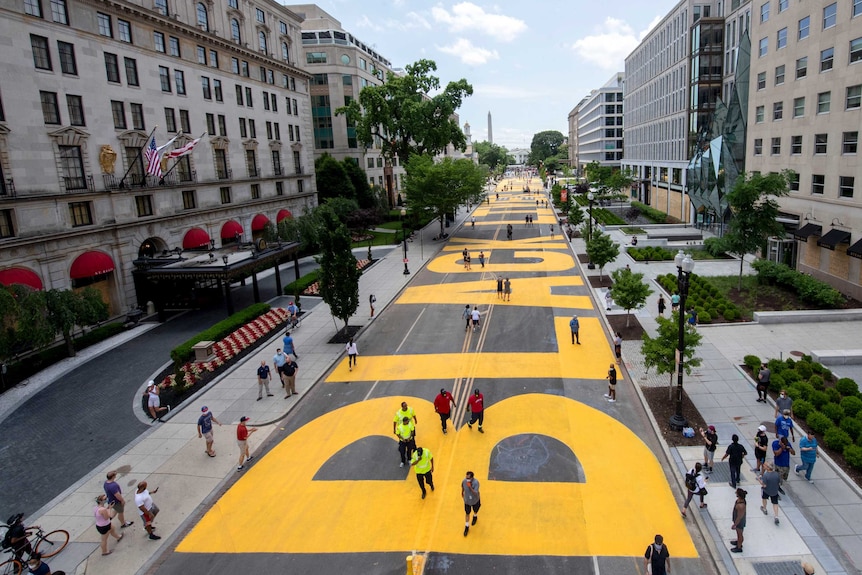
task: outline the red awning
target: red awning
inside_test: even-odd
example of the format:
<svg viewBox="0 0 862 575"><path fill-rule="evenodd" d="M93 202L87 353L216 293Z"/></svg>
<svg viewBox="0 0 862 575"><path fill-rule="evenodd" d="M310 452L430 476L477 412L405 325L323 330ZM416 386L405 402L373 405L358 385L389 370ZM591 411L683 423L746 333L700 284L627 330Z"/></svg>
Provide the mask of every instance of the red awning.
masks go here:
<svg viewBox="0 0 862 575"><path fill-rule="evenodd" d="M257 214L253 219L251 225L252 231L259 231L263 230L265 226L270 220L265 215L261 214Z"/></svg>
<svg viewBox="0 0 862 575"><path fill-rule="evenodd" d="M187 231L183 239L182 245L183 249L189 250L198 249L204 247L209 247L210 242L210 238L207 232L200 228L196 227Z"/></svg>
<svg viewBox="0 0 862 575"><path fill-rule="evenodd" d="M288 218L293 218L293 217L290 211L286 209L282 209L278 212L277 217L277 222L281 222L283 219Z"/></svg>
<svg viewBox="0 0 862 575"><path fill-rule="evenodd" d="M235 237L237 233L242 235L243 229L241 225L237 222L233 220L228 220L222 227L220 235L222 239L231 239Z"/></svg>
<svg viewBox="0 0 862 575"><path fill-rule="evenodd" d="M71 266L70 275L71 279L78 279L89 278L108 273L114 270L115 266L111 257L103 252L95 251L89 251L77 257Z"/></svg>
<svg viewBox="0 0 862 575"><path fill-rule="evenodd" d="M43 290L43 283L37 274L25 268L14 267L16 268L8 268L0 271L0 284L8 286L14 284L19 284L29 286L36 290Z"/></svg>

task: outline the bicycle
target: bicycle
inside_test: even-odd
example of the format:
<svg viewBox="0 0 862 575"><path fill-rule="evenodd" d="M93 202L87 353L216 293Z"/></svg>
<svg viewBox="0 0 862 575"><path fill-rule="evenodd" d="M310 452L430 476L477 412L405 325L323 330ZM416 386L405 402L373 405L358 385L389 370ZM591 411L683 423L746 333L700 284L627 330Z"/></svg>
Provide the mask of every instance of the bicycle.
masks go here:
<svg viewBox="0 0 862 575"><path fill-rule="evenodd" d="M70 536L68 531L61 529L51 531L47 533L39 526L26 527L25 532L31 551L24 549L16 550L9 546L3 551L13 554L12 558L0 563L0 575L20 575L24 569L29 558L34 553L39 553L43 559L53 557L62 551L69 542ZM7 530L22 518L24 514L19 514L11 518L8 523L1 526ZM23 558L26 553L27 559Z"/></svg>

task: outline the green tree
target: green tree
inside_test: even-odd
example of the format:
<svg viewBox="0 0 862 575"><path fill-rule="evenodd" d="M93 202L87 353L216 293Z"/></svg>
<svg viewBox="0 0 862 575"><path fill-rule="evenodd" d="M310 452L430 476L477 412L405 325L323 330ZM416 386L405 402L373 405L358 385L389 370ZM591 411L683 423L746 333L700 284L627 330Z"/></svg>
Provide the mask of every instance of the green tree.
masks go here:
<svg viewBox="0 0 862 575"><path fill-rule="evenodd" d="M87 288L79 292L64 290L52 289L45 292L45 309L48 322L55 335L62 335L66 345L68 356L73 358L76 354L72 334L76 326L88 326L107 319L108 315L108 309L99 292L92 288Z"/></svg>
<svg viewBox="0 0 862 575"><path fill-rule="evenodd" d="M352 184L355 191L355 197L361 209L379 209L378 198L373 192L368 180L367 174L357 161L351 158L346 158L342 163L345 171Z"/></svg>
<svg viewBox="0 0 862 575"><path fill-rule="evenodd" d="M343 163L337 160L326 152L315 160L315 170L318 199L318 203L322 203L329 198L339 198L356 199L356 190L352 181Z"/></svg>
<svg viewBox="0 0 862 575"><path fill-rule="evenodd" d="M404 183L409 197L411 210L415 212L424 212L435 218L439 218L441 236L444 229L444 216L456 210L458 206L471 202L475 204L481 201L484 193L484 185L487 179L487 167L475 165L472 161L465 159L454 160L448 157L437 163L428 155L415 155L407 162Z"/></svg>
<svg viewBox="0 0 862 575"><path fill-rule="evenodd" d="M561 132L552 130L536 133L533 137L531 143L531 151L528 158L528 164L536 166L547 159L557 155L558 151L565 140L565 136Z"/></svg>
<svg viewBox="0 0 862 575"><path fill-rule="evenodd" d="M353 100L347 105L336 110L336 115L345 114L350 124L355 124L357 139L364 146L371 147L379 142L383 157L392 164L396 156L404 162L414 155L428 154L435 155L451 143L462 151L467 143L454 115L466 97L472 95L474 89L465 79L449 82L441 92L439 78L430 74L438 69L434 61L423 59L407 66L404 75L388 74L385 82L378 86L369 85L362 89L358 98Z"/></svg>
<svg viewBox="0 0 862 575"><path fill-rule="evenodd" d="M677 368L676 357L676 351L678 347L678 327L679 317L678 312L673 312L670 318L656 317L658 325L658 332L654 338L645 332L642 337L643 342L641 351L647 369L655 368L657 374L671 374L669 393L672 393L674 383L673 376ZM701 366L701 359L695 356L696 348L700 345L702 337L696 329L684 328L684 337L683 368L686 375L691 375L692 368Z"/></svg>
<svg viewBox="0 0 862 575"><path fill-rule="evenodd" d="M359 280L361 273L357 268L357 261L351 250L351 237L345 225L341 222L333 211L325 205L318 210L319 224L320 255L314 257L320 266L319 275L320 294L323 300L330 308L332 315L344 322L344 327L347 328L349 319L358 309L359 301Z"/></svg>
<svg viewBox="0 0 862 575"><path fill-rule="evenodd" d="M486 165L492 173L502 166L504 168L508 165L514 163L514 158L508 153L507 148L484 141L473 143L473 150L477 153L479 163Z"/></svg>
<svg viewBox="0 0 862 575"><path fill-rule="evenodd" d="M629 327L630 313L631 309L639 309L644 306L650 293L650 289L648 285L643 282L644 273L635 273L627 268L621 268L612 272L613 284L610 290L613 299L615 303L627 311L626 323L626 327Z"/></svg>
<svg viewBox="0 0 862 575"><path fill-rule="evenodd" d="M590 259L590 262L598 266L600 270L600 281L603 285L603 267L608 263L616 259L619 254L619 244L613 242L609 235L603 233L598 229L593 232L592 239L586 242L586 252Z"/></svg>
<svg viewBox="0 0 862 575"><path fill-rule="evenodd" d="M723 239L727 250L739 256L740 262L738 281L738 289L742 290L742 279L744 256L764 247L769 237L775 236L780 238L784 236L784 226L778 221L779 205L775 198L785 196L789 193L788 184L793 174L792 170L779 173L771 173L767 174L753 173L738 178L732 191L726 197L732 216Z"/></svg>

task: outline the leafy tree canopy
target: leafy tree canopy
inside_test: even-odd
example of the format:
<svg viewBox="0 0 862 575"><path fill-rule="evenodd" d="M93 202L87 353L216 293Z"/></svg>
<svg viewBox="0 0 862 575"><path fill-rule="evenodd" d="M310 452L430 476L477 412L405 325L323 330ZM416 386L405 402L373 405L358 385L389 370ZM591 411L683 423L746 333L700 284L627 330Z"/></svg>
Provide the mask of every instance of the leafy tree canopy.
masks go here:
<svg viewBox="0 0 862 575"><path fill-rule="evenodd" d="M533 136L531 144L531 151L528 160L529 165L539 165L540 162L547 163L547 160L557 155L565 140L564 136L560 131L551 130L549 131L543 131L538 133Z"/></svg>
<svg viewBox="0 0 862 575"><path fill-rule="evenodd" d="M352 181L343 163L337 160L330 155L325 153L315 160L315 167L316 183L319 202L320 203L329 198L341 198L356 199L356 190Z"/></svg>
<svg viewBox="0 0 862 575"><path fill-rule="evenodd" d="M365 209L383 207L378 205L378 199L373 192L368 180L367 174L357 161L347 157L342 163L345 171L352 184L355 191L355 196L360 208Z"/></svg>
<svg viewBox="0 0 862 575"><path fill-rule="evenodd" d="M423 211L440 218L441 234L443 230L444 215L455 211L458 206L469 202L478 203L483 197L484 185L487 179L488 173L486 166L478 166L468 159L460 159L454 160L448 157L439 162L426 155L411 157L406 166L405 188L408 196L411 210L418 212Z"/></svg>
<svg viewBox="0 0 862 575"><path fill-rule="evenodd" d="M619 244L613 242L609 235L603 233L599 230L595 230L591 239L586 242L586 252L589 257L591 262L600 267L600 280L604 281L602 271L604 266L618 257L619 253Z"/></svg>
<svg viewBox="0 0 862 575"><path fill-rule="evenodd" d="M320 265L319 277L320 293L323 300L329 306L333 316L342 320L346 328L350 317L359 307L359 280L361 273L357 268L356 259L352 252L350 235L346 227L328 204L317 210L319 226L318 233L321 250L316 260Z"/></svg>
<svg viewBox="0 0 862 575"><path fill-rule="evenodd" d="M635 273L627 268L621 268L612 272L613 284L610 291L613 299L615 303L627 311L626 324L627 328L629 323L631 309L639 309L643 307L650 293L650 289L648 285L643 282L644 273Z"/></svg>
<svg viewBox="0 0 862 575"><path fill-rule="evenodd" d="M370 147L379 142L383 155L391 163L397 155L404 162L414 155L439 153L450 143L461 150L465 148L466 140L453 115L461 105L465 97L472 95L474 89L464 78L450 83L440 92L440 79L430 74L438 69L434 61L423 59L407 66L405 75L388 74L385 83L379 86L368 86L362 89L358 99L354 99L346 106L336 109L336 114L345 114L349 124L355 125L357 138L361 144Z"/></svg>
<svg viewBox="0 0 862 575"><path fill-rule="evenodd" d="M679 316L678 312L673 312L670 319L659 316L655 318L658 324L658 331L655 337L651 337L647 332L642 335L643 343L641 350L647 369L654 368L658 374L671 374L670 384L673 385L673 374L677 368L676 359L676 352L678 344L678 328ZM690 376L692 367L699 367L702 359L695 357L696 348L700 345L702 337L696 329L684 328L684 362L683 371Z"/></svg>
<svg viewBox="0 0 862 575"><path fill-rule="evenodd" d="M514 163L514 158L508 152L507 148L484 141L474 143L473 147L478 156L479 163L487 165L492 172L497 170L500 166L504 167Z"/></svg>

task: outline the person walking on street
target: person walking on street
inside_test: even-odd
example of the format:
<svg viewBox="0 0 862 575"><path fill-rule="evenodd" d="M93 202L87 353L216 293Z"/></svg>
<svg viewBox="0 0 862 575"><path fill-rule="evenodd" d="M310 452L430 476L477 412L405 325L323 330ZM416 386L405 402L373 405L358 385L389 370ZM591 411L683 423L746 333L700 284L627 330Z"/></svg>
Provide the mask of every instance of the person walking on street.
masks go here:
<svg viewBox="0 0 862 575"><path fill-rule="evenodd" d="M106 476L106 480L102 486L107 497L107 502L111 504L120 522L121 530L133 525L134 521L125 522L124 511L125 502L120 485L116 482L117 472L111 469Z"/></svg>
<svg viewBox="0 0 862 575"><path fill-rule="evenodd" d="M777 419L779 415L785 413L783 412L788 411L791 419L793 418L793 410L792 412L793 399L788 396L786 389L781 389L778 397L776 400L774 416L773 417Z"/></svg>
<svg viewBox="0 0 862 575"><path fill-rule="evenodd" d="M607 398L610 403L616 403L615 388L617 381L617 373L615 364L611 363L609 367L607 378L608 380L608 393L604 394L604 397Z"/></svg>
<svg viewBox="0 0 862 575"><path fill-rule="evenodd" d="M729 485L735 489L740 482L741 472L741 466L747 453L744 447L739 442L739 438L737 434L733 434L731 440L731 444L729 444L721 460L722 461L729 457L730 477Z"/></svg>
<svg viewBox="0 0 862 575"><path fill-rule="evenodd" d="M787 481L789 476L790 460L790 455L795 455L795 450L785 435L778 439L773 441L772 446L774 457L774 464L775 470L780 475L782 483ZM785 494L779 483L778 489L781 494Z"/></svg>
<svg viewBox="0 0 862 575"><path fill-rule="evenodd" d="M785 437L789 437L795 442L794 424L790 416L790 410L788 409L783 411L781 416L776 419L775 424L775 434L776 438Z"/></svg>
<svg viewBox="0 0 862 575"><path fill-rule="evenodd" d="M138 483L135 497L135 504L138 509L150 540L160 540L160 536L155 535L154 531L153 522L159 511L152 498L152 494L158 493L158 487L153 490L151 494L147 489L148 485L146 481L142 481Z"/></svg>
<svg viewBox="0 0 862 575"><path fill-rule="evenodd" d="M609 311L612 309L612 295L610 289L608 289L605 294L606 310Z"/></svg>
<svg viewBox="0 0 862 575"><path fill-rule="evenodd" d="M476 222L475 216L472 216L471 219L471 228L475 228L475 220Z"/></svg>
<svg viewBox="0 0 862 575"><path fill-rule="evenodd" d="M406 417L413 420L413 424L416 425L418 424L418 420L416 417L414 408L408 406L407 402L402 402L400 409L396 413L393 419L393 433L395 433L397 424L401 422L405 416Z"/></svg>
<svg viewBox="0 0 862 575"><path fill-rule="evenodd" d="M416 477L422 493L422 499L426 499L426 494L425 483L427 483L433 493L434 489L433 481L434 461L431 451L427 448L417 447L413 453L410 464L413 467L415 467Z"/></svg>
<svg viewBox="0 0 862 575"><path fill-rule="evenodd" d="M295 384L298 370L298 363L288 356L287 360L282 368L282 373L281 378L284 385L286 396L285 394L285 399L293 395L298 395Z"/></svg>
<svg viewBox="0 0 862 575"><path fill-rule="evenodd" d="M197 423L197 427L199 438L205 438L206 444L206 454L211 457L217 456L213 449L214 436L213 431L213 422L217 423L220 427L222 425L209 410L207 406L203 406L201 409L201 414Z"/></svg>
<svg viewBox="0 0 862 575"><path fill-rule="evenodd" d="M295 344L290 331L288 330L285 335L283 339L283 350L286 355L290 355L292 354L295 359L298 359L298 355L295 350Z"/></svg>
<svg viewBox="0 0 862 575"><path fill-rule="evenodd" d="M275 355L273 357L273 366L280 378L282 378L284 366L288 359L288 356L283 352L281 348L278 348Z"/></svg>
<svg viewBox="0 0 862 575"><path fill-rule="evenodd" d="M480 319L480 315L481 315L476 306L475 305L471 313L471 320L474 333L479 325Z"/></svg>
<svg viewBox="0 0 862 575"><path fill-rule="evenodd" d="M478 422L478 430L480 433L484 433L483 427L484 415L484 396L481 394L479 389L474 389L474 393L468 400L468 406L467 408L471 413L470 421L468 422L468 426L471 430L474 423Z"/></svg>
<svg viewBox="0 0 862 575"><path fill-rule="evenodd" d="M257 402L262 399L264 388L265 388L267 397L272 397L273 395L270 390L269 385L271 381L271 376L270 369L263 359L257 371L258 389L258 395Z"/></svg>
<svg viewBox="0 0 862 575"><path fill-rule="evenodd" d="M746 520L747 504L746 500L747 492L741 488L737 488L736 493L736 499L732 513L732 527L736 532L736 539L730 542L732 546L731 552L740 553L743 551L744 532L746 525Z"/></svg>
<svg viewBox="0 0 862 575"><path fill-rule="evenodd" d="M569 323L571 332L572 340L572 344L576 343L580 346L579 337L579 323L578 316L574 315Z"/></svg>
<svg viewBox="0 0 862 575"><path fill-rule="evenodd" d="M623 339L620 332L617 332L614 338L614 351L617 363L621 362L621 346Z"/></svg>
<svg viewBox="0 0 862 575"><path fill-rule="evenodd" d="M670 565L669 552L667 546L663 544L663 535L657 534L654 538L654 543L650 544L647 548L644 555L644 565L645 573L652 575L666 575L670 573Z"/></svg>
<svg viewBox="0 0 862 575"><path fill-rule="evenodd" d="M805 436L801 438L799 445L801 464L795 466L795 473L798 474L804 470L805 472L805 478L809 483L813 483L811 476L817 455L816 455L818 444L813 432L809 430Z"/></svg>
<svg viewBox="0 0 862 575"><path fill-rule="evenodd" d="M760 425L754 439L754 453L756 461L756 467L750 470L754 472L758 475L760 474L767 455L767 450L769 442L766 428L764 425Z"/></svg>
<svg viewBox="0 0 862 575"><path fill-rule="evenodd" d="M714 454L716 450L718 442L718 438L715 427L713 425L709 425L705 431L702 427L700 430L700 434L704 442L704 451L703 449L704 462L703 466L705 471L710 472L713 470L714 458Z"/></svg>
<svg viewBox="0 0 862 575"><path fill-rule="evenodd" d="M352 337L351 337L345 347L345 349L348 355L348 361L349 371L352 371L352 369L356 364L357 357L358 353L358 348L356 343Z"/></svg>
<svg viewBox="0 0 862 575"><path fill-rule="evenodd" d="M484 252L482 251L480 251L479 256L479 261L482 269L483 268L485 267L485 259Z"/></svg>
<svg viewBox="0 0 862 575"><path fill-rule="evenodd" d="M550 224L550 235L551 239L553 239L555 234L554 228L554 224Z"/></svg>
<svg viewBox="0 0 862 575"><path fill-rule="evenodd" d="M663 294L660 294L657 305L658 309L658 315L663 317L664 312L666 308L666 302L663 296Z"/></svg>
<svg viewBox="0 0 862 575"><path fill-rule="evenodd" d="M512 291L510 279L507 277L504 281L503 288L505 299L506 302L510 301Z"/></svg>
<svg viewBox="0 0 862 575"><path fill-rule="evenodd" d="M779 525L778 509L780 476L779 473L772 469L771 464L766 463L764 472L759 479L762 489L762 496L761 494L762 504L760 509L764 515L768 515L767 506L767 500L771 501L773 505L774 521L774 525Z"/></svg>
<svg viewBox="0 0 862 575"><path fill-rule="evenodd" d="M440 417L443 434L447 434L447 421L450 417L452 408L457 408L454 398L449 392L444 389L441 389L439 394L434 398L434 405L435 411Z"/></svg>
<svg viewBox="0 0 862 575"><path fill-rule="evenodd" d="M464 309L462 313L462 317L465 321L465 332L469 330L471 324L472 316L469 304L466 304Z"/></svg>
<svg viewBox="0 0 862 575"><path fill-rule="evenodd" d="M478 519L478 513L481 506L479 490L479 482L474 476L473 471L467 471L465 478L461 483L461 494L464 502L465 518L465 525L463 535L467 537L470 526L476 524ZM470 520L471 510L473 514L472 524Z"/></svg>
<svg viewBox="0 0 862 575"><path fill-rule="evenodd" d="M687 496L681 511L682 517L687 517L686 513L693 496L698 495L700 499L700 508L706 508L707 504L703 501L707 494L706 483L708 479L703 475L701 463L697 462L694 467L687 472L685 478L685 483L687 491Z"/></svg>
<svg viewBox="0 0 862 575"><path fill-rule="evenodd" d="M766 395L770 381L771 376L771 372L766 363L763 363L757 377L757 384L756 388L758 395L757 402L767 403Z"/></svg>
<svg viewBox="0 0 862 575"><path fill-rule="evenodd" d="M96 504L93 509L95 520L96 529L100 533L101 537L100 545L103 556L110 555L112 551L109 551L107 544L109 535L115 538L119 542L124 536L124 534L117 534L112 522L113 514L113 505L108 503L106 494L101 494L96 497Z"/></svg>
<svg viewBox="0 0 862 575"><path fill-rule="evenodd" d="M503 279L501 276L496 279L497 285L497 298L499 299L503 299Z"/></svg>
<svg viewBox="0 0 862 575"><path fill-rule="evenodd" d="M679 294L676 290L671 296L671 310L672 312L677 311L679 310L680 300L680 296Z"/></svg>
<svg viewBox="0 0 862 575"><path fill-rule="evenodd" d="M148 397L148 409L153 422L160 421L158 422L163 422L159 413L163 411L169 411L169 407L162 407L160 404L160 387L152 380L150 380L146 389L146 394Z"/></svg>
<svg viewBox="0 0 862 575"><path fill-rule="evenodd" d="M396 427L395 435L398 437L398 448L401 461L399 466L402 467L410 461L413 452L416 448L415 441L415 425L411 422L410 418L405 416Z"/></svg>
<svg viewBox="0 0 862 575"><path fill-rule="evenodd" d="M244 462L248 462L252 461L253 457L250 453L248 443L248 439L250 435L257 431L256 427L247 428L246 422L250 419L246 416L242 416L237 427L237 442L240 450L237 468L237 472L244 470Z"/></svg>
<svg viewBox="0 0 862 575"><path fill-rule="evenodd" d="M375 308L374 307L374 303L376 303L376 297L374 294L370 294L369 297L370 317L374 317Z"/></svg>

